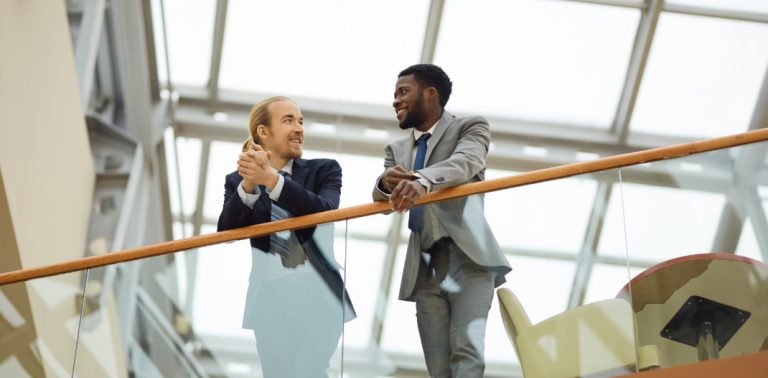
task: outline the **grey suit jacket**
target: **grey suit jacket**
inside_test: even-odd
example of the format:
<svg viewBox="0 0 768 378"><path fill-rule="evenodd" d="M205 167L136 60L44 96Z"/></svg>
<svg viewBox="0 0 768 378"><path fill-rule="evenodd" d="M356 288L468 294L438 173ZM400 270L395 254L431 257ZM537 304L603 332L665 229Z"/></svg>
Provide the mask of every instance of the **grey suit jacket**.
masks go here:
<svg viewBox="0 0 768 378"><path fill-rule="evenodd" d="M471 117L457 118L445 110L427 144L425 167L417 172L432 183L432 192L462 184L484 180L486 158L490 141L490 132L488 123L483 117ZM466 197L425 205L430 206L436 218L445 229L458 247L477 264L497 270L496 287L505 282L505 276L511 269L498 244L484 215L484 195L473 195ZM422 264L420 238L412 233L410 237L399 295L399 299L413 301L414 291L420 271L427 268ZM414 140L412 135L385 146L385 169L398 165L403 166L406 171L410 171L413 163ZM375 201L388 199L389 194L380 190L378 181L373 189L373 197Z"/></svg>

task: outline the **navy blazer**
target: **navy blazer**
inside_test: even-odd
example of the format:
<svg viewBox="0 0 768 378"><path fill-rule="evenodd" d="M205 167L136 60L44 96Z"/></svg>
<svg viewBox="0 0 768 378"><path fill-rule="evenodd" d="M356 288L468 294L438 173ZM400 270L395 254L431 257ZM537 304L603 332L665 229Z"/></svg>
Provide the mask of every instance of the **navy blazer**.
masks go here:
<svg viewBox="0 0 768 378"><path fill-rule="evenodd" d="M276 203L295 217L339 208L342 172L341 167L334 159L294 159L293 170L290 179L286 179L279 199ZM270 222L272 201L267 194L264 186L259 186L261 193L252 210L244 204L237 192L237 187L243 179L236 171L226 175L224 201L224 205L218 223L218 231L227 230L257 224ZM264 251L269 251L269 236L251 238L251 246ZM299 241L303 243L311 239L314 231L313 227L295 231Z"/></svg>
<svg viewBox="0 0 768 378"><path fill-rule="evenodd" d="M290 179L285 179L279 199L276 203L294 216L300 216L330 210L338 209L342 182L342 170L337 161L330 159L294 159L292 173ZM243 203L237 191L238 186L243 179L236 170L226 176L225 184L224 205L218 221L218 231L226 230L270 222L272 201L266 192L264 186L259 186L261 193L252 210ZM328 261L313 239L314 227L294 231L305 252L310 263L319 274L332 292L341 300L341 293L344 292L344 300L351 311L351 316L345 320L354 319L355 313L335 263ZM250 238L251 246L265 252L270 252L270 236Z"/></svg>

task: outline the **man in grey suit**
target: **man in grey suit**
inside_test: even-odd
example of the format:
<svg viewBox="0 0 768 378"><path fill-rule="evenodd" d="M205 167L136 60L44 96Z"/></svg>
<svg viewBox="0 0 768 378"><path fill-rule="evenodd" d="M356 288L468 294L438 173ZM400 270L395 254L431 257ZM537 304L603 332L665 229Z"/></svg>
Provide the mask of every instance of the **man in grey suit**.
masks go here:
<svg viewBox="0 0 768 378"><path fill-rule="evenodd" d="M483 195L475 195L414 208L414 202L429 192L483 180L490 137L489 125L483 117L458 118L444 110L452 89L452 82L440 67L428 64L417 64L402 71L398 76L393 103L401 129L414 129L410 136L387 145L385 149L385 172L379 177L373 191L373 200L388 200L396 212L409 211L409 227L411 231L399 296L401 300L416 302L416 316L427 367L431 377L482 377L484 370L484 343L487 318L495 288L505 282L504 275L511 270L484 216Z"/></svg>

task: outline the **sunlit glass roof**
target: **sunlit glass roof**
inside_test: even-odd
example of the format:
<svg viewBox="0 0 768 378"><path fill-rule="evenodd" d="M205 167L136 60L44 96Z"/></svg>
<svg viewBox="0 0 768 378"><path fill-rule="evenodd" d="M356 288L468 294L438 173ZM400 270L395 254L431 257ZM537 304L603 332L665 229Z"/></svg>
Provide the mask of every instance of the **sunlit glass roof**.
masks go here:
<svg viewBox="0 0 768 378"><path fill-rule="evenodd" d="M305 158L335 158L343 168L342 208L371 202L372 185L383 169L384 144L408 133L398 130L390 104L397 74L412 63L427 62L443 66L455 84L447 109L456 114L481 114L490 120L493 142L486 179L509 176L529 170L682 141L739 133L755 126L768 71L768 0L666 0L658 11L646 1L431 0L354 1L152 0L158 75L162 88L169 79L179 97L180 114L193 113L197 116L177 122L178 136L169 132L165 143L175 238L213 231L222 205L225 174L233 171L246 132L245 115L254 101L277 94L295 98L304 111L307 143L322 141L305 150ZM651 264L680 254L703 252L711 247L728 194L676 182L674 176L633 167L630 181L618 169L486 194L486 217L515 270L506 278L535 322L563 311L568 307L614 297L626 280ZM336 254L344 266L349 292L361 310L346 330L345 343L354 351L373 347L395 356L421 356L413 304L397 300L408 231L402 216L389 213L336 224ZM242 241L204 250L197 264L206 270L195 279L206 287L197 294L194 325L202 332L252 339L240 330L234 316L224 325L201 303L212 303L238 314L244 283L233 283L235 294L221 297L214 275L243 274L250 247ZM489 363L517 364L494 306L489 319L486 356ZM760 233L754 233L751 212L741 229L738 253L760 259ZM193 132L178 126L184 122L204 124ZM706 174L704 166L691 160L684 162ZM216 11L226 8L226 16L216 23Z"/></svg>

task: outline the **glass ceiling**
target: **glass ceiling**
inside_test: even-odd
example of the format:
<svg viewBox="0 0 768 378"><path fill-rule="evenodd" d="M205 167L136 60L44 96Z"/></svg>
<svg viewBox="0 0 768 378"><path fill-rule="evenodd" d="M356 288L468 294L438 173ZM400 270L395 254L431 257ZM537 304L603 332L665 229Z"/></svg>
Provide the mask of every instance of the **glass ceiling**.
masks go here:
<svg viewBox="0 0 768 378"><path fill-rule="evenodd" d="M698 138L713 137L747 131L768 63L768 24L764 24L675 14L663 14L659 21L655 39L641 89L631 129L648 133L689 136Z"/></svg>
<svg viewBox="0 0 768 378"><path fill-rule="evenodd" d="M479 113L489 116L538 121L607 129L611 126L621 92L640 14L638 9L600 6L592 4L528 0L524 1L481 0L477 1L448 1L445 8L434 61L449 72L455 84L451 105L458 111Z"/></svg>
<svg viewBox="0 0 768 378"><path fill-rule="evenodd" d="M347 0L319 1L267 1L233 0L229 2L229 10L225 35L220 86L224 89L277 93L297 97L310 97L385 105L391 104L393 82L399 70L419 60L429 2L425 0L400 0L371 2Z"/></svg>
<svg viewBox="0 0 768 378"><path fill-rule="evenodd" d="M197 0L193 1L175 0L162 1L165 8L165 17L168 45L169 64L171 79L174 84L189 85L202 87L207 83L210 70L214 15L215 11L215 0ZM156 3L154 14L160 14L157 8L160 4ZM164 79L165 72L161 69L161 79ZM158 29L158 24L159 20L155 19L155 28ZM158 39L155 40L156 46L164 46L158 43ZM159 58L164 59L163 54L157 54Z"/></svg>
<svg viewBox="0 0 768 378"><path fill-rule="evenodd" d="M244 93L260 98L279 94L336 106L312 110L340 124L348 121L344 109L353 108L362 125L381 127L381 113L393 117L390 109L395 78L400 69L424 60L443 66L454 81L454 93L447 109L459 114L477 113L490 117L495 139L505 137L506 124L523 125L513 137L557 138L563 129L587 135L573 146L589 153L593 134L602 133L620 141L620 134L649 136L661 146L669 138L709 138L748 130L768 68L768 0L669 0L651 29L642 27L651 16L646 6L596 4L586 1L495 0L289 1L228 0L220 55L213 50L216 0L153 0L156 47L162 49L160 3L164 4L170 78L182 99L212 86L224 93ZM673 251L704 251L711 247L726 196L720 193L623 182L609 177L582 176L487 194L486 215L515 270L507 277L535 323L568 308L576 275L583 269L581 252L592 231L598 233L587 281L580 287L582 304L613 296L628 278L646 267L617 265L627 254L651 262L666 260ZM397 216L379 215L349 221L341 232L348 232L348 289L361 308L372 308L384 300L383 332L378 347L383 351L421 355L412 304L396 300L407 233L396 246L386 242ZM213 232L221 207L225 174L234 170L241 144L211 131L209 135L168 135L169 186L176 239L197 230ZM305 158L324 157L338 159L344 171L341 208L370 202L370 190L383 165L383 145L396 136L387 136L373 155L358 155L330 147L305 151ZM247 264L247 254L238 252L230 262L214 261L220 253L208 252L198 264L212 269L196 278L203 290L195 304L241 299L240 294L216 297L214 274ZM489 362L516 362L494 306L488 327L487 354ZM369 347L375 316L363 311L344 336L350 348ZM194 308L197 330L250 338L236 328L223 326L203 307ZM742 230L738 253L759 258L760 250L748 219ZM361 269L382 266L391 252L396 257L389 298L380 298L380 286L387 278L380 269ZM488 179L516 174L521 168L502 161L487 171ZM232 110L211 100L201 111L207 113ZM602 229L589 231L590 216L604 217ZM161 86L165 80L164 53L157 53ZM717 17L728 12L754 12L738 19ZM219 82L209 83L210 70L219 67ZM242 248L242 242L220 246L227 250ZM647 51L634 43L650 38ZM443 8L430 22L430 9ZM221 309L237 304L216 302ZM316 136L308 123L308 139ZM203 216L195 219L198 203ZM344 239L337 226L337 242ZM602 199L604 188L614 188ZM176 153L182 169L175 168Z"/></svg>

